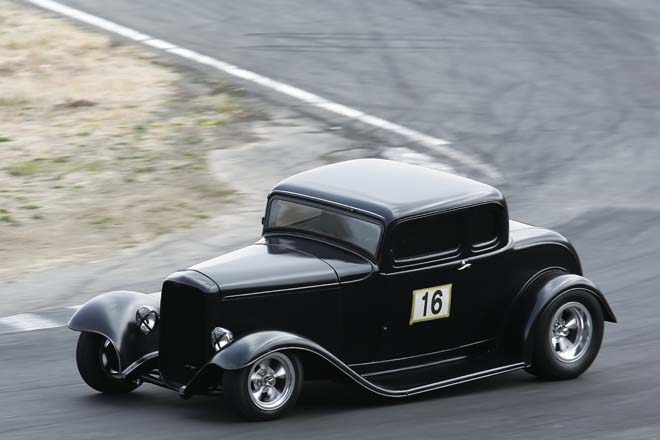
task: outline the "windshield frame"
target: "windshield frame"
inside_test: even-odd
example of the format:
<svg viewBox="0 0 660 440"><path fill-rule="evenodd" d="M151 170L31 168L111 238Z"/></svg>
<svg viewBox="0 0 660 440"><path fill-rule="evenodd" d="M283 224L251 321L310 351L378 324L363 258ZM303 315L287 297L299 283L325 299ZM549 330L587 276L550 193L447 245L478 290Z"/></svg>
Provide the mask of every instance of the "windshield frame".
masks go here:
<svg viewBox="0 0 660 440"><path fill-rule="evenodd" d="M287 195L279 193L273 193L268 200L266 211L263 221L263 235L281 232L308 236L345 247L357 252L368 257L376 263L379 259L381 248L384 242L385 228L384 222L377 217L352 208L334 204L330 202L315 199L311 200L303 196L295 195ZM271 211L272 203L277 200L294 203L328 211L370 223L376 225L379 229L378 241L373 253L367 249L347 240L313 231L291 227L269 227L268 223Z"/></svg>

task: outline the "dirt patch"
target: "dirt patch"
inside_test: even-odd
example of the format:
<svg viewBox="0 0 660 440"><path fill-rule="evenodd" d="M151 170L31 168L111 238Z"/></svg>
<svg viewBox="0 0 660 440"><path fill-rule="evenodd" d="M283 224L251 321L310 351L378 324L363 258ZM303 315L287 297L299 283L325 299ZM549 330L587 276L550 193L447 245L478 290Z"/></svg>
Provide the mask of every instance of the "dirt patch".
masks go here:
<svg viewBox="0 0 660 440"><path fill-rule="evenodd" d="M178 70L165 59L138 47L123 44L79 27L65 20L4 0L0 0L0 278L9 279L18 268L21 273L49 268L61 264L108 255L178 229L187 228L218 213L218 204L226 200L231 191L211 175L207 164L208 151L249 139L250 123L258 116L246 109L230 88L222 83L205 81Z"/></svg>

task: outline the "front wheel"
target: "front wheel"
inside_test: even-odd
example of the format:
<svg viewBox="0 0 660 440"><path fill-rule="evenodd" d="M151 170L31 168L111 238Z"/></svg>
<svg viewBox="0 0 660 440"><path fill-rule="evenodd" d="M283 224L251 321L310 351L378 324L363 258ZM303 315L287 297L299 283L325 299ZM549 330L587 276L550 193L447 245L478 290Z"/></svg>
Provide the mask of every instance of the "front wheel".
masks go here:
<svg viewBox="0 0 660 440"><path fill-rule="evenodd" d="M246 419L255 421L270 420L281 416L293 407L301 391L303 379L303 370L302 363L296 355L280 352L276 352L267 355L251 365L238 370L225 371L223 378L223 384L224 392L227 403L237 414Z"/></svg>
<svg viewBox="0 0 660 440"><path fill-rule="evenodd" d="M133 380L124 379L118 377L119 371L119 359L116 350L110 341L102 335L86 332L82 332L78 340L76 355L77 367L82 378L90 387L100 392L110 394L120 394L129 393L141 384Z"/></svg>
<svg viewBox="0 0 660 440"><path fill-rule="evenodd" d="M595 359L599 351L603 335L604 321L602 309L598 301L591 293L581 290L577 290L562 294L549 305L543 312L536 323L533 339L532 362L527 371L537 376L548 379L571 379L577 377L587 370Z"/></svg>

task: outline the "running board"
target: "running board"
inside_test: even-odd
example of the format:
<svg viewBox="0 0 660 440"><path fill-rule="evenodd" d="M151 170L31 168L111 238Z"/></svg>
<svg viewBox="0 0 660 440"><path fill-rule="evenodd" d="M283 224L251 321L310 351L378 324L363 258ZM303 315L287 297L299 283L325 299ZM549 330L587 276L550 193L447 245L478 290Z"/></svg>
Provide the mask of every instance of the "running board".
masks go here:
<svg viewBox="0 0 660 440"><path fill-rule="evenodd" d="M269 352L261 356L262 357L274 352L289 350L296 350L309 352L319 356L327 361L359 385L376 394L387 397L406 397L485 378L525 368L526 364L523 362L508 363L483 370L459 375L439 381L432 382L407 388L403 387L393 387L382 384L374 383L358 373L329 352L313 350L307 347L285 346ZM255 362L259 360L258 357Z"/></svg>
<svg viewBox="0 0 660 440"><path fill-rule="evenodd" d="M284 351L302 351L311 353L320 357L328 362L359 385L376 394L387 397L407 397L489 377L525 368L526 364L522 362L507 363L478 371L473 371L468 373L469 369L462 370L464 374L459 374L440 381L431 379L428 383L393 386L386 384L390 380L383 378L380 384L369 380L364 376L359 374L328 351L319 348L315 349L299 346L283 346L267 352L249 363L257 362L262 358L275 352ZM148 374L142 375L141 379L152 384L178 391L182 397L186 399L199 392L208 384L206 374L211 376L218 371L207 367L219 367L213 363L209 363L200 369L187 385L179 388L173 387L157 376ZM489 362L484 362L484 366L497 364L494 359ZM432 374L437 378L447 374L437 374ZM461 360L463 358L450 359L450 361ZM427 365L417 366L423 370ZM409 372L415 374L414 370Z"/></svg>
<svg viewBox="0 0 660 440"><path fill-rule="evenodd" d="M450 379L432 384L421 386L407 390L407 395L413 395L425 392L439 389L472 381L489 377L525 368L525 363L516 363L478 372L477 372L463 376Z"/></svg>

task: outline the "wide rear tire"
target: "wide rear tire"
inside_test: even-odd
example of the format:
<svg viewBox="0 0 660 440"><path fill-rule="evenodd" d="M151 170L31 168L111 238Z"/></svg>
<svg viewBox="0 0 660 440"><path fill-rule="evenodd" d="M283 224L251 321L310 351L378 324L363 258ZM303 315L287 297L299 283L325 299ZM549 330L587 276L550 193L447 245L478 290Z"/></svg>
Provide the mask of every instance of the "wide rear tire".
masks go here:
<svg viewBox="0 0 660 440"><path fill-rule="evenodd" d="M526 370L532 374L545 379L556 380L572 379L578 377L588 369L595 359L599 351L603 337L604 319L601 306L597 299L589 292L582 290L574 290L562 294L549 304L539 317L534 328L531 366Z"/></svg>
<svg viewBox="0 0 660 440"><path fill-rule="evenodd" d="M276 352L268 355L256 362L239 370L225 371L223 377L223 385L225 398L228 406L241 417L247 420L256 421L271 420L282 416L294 407L302 389L303 377L303 367L299 357L292 353Z"/></svg>
<svg viewBox="0 0 660 440"><path fill-rule="evenodd" d="M119 378L115 376L119 373L119 362L115 348L108 339L101 335L87 332L82 332L79 337L77 346L76 355L77 366L80 374L84 381L93 389L106 394L123 394L131 392L141 384L137 381Z"/></svg>

